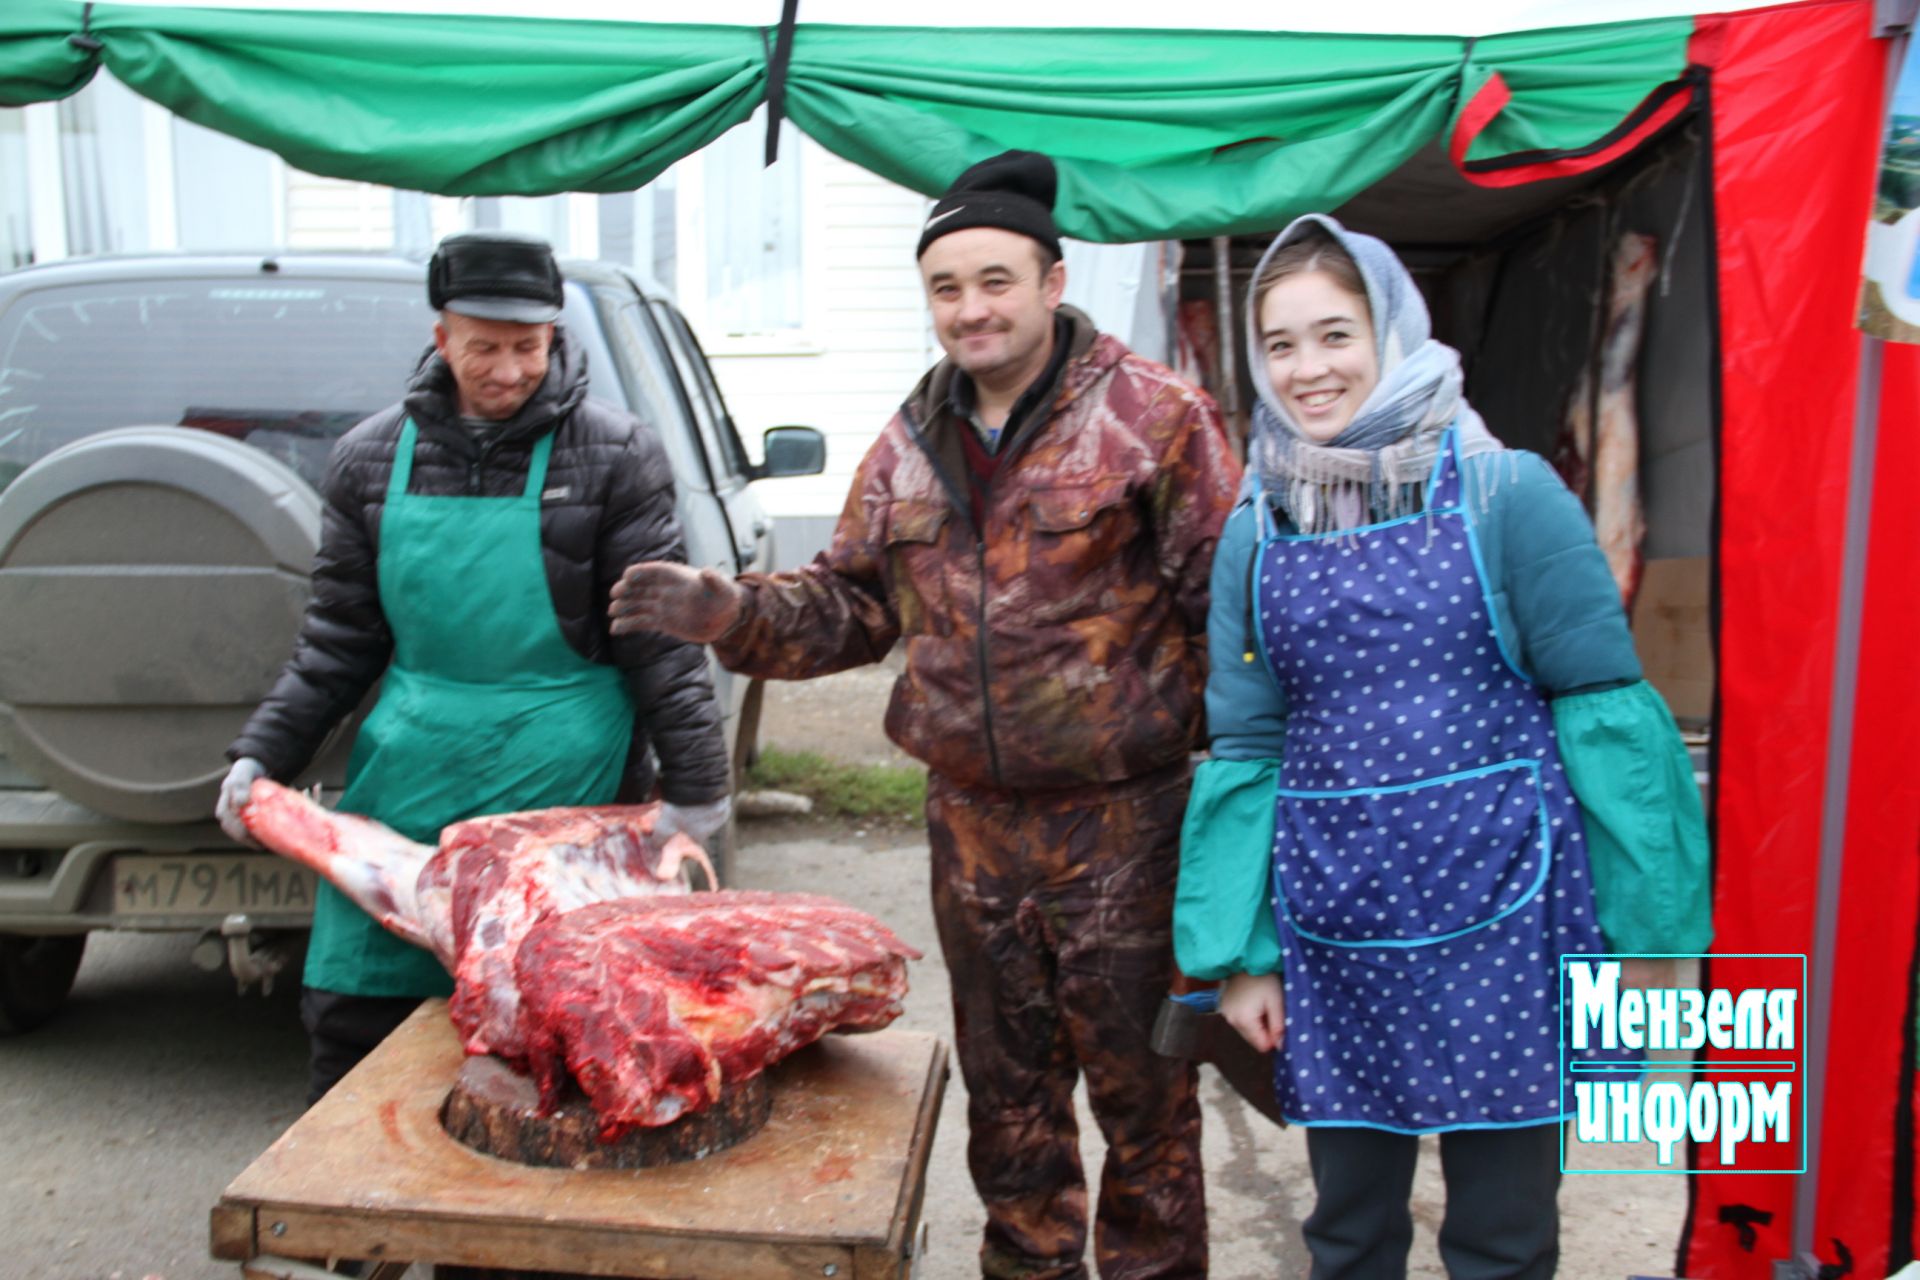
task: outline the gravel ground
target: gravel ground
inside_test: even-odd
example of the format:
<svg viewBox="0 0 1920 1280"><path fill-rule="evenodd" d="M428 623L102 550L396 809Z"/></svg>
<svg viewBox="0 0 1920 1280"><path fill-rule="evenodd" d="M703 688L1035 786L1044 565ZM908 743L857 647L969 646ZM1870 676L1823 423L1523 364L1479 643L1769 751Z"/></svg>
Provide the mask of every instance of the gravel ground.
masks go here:
<svg viewBox="0 0 1920 1280"><path fill-rule="evenodd" d="M742 887L828 891L878 915L928 957L913 967L913 985L902 1026L950 1037L949 990L929 903L927 847L917 830L869 830L816 820L781 819L743 822L737 880ZM1202 1080L1213 1275L1220 1280L1305 1276L1307 1267L1298 1225L1313 1203L1302 1131L1277 1129L1253 1111L1207 1066ZM1670 1277L1687 1195L1686 1178L1649 1174L1570 1174L1562 1189L1562 1276L1572 1280L1622 1280L1629 1276ZM882 713L898 660L805 683L769 686L761 741L854 762L912 764L880 732ZM956 1071L948 1086L929 1173L927 1280L971 1280L983 1217L965 1170L965 1091ZM1444 1204L1436 1142L1424 1138L1412 1204L1417 1233L1408 1275L1421 1278L1445 1276L1433 1242ZM1081 1143L1085 1167L1097 1171L1104 1148L1081 1097ZM1619 1168L1620 1156L1572 1145L1571 1167Z"/></svg>

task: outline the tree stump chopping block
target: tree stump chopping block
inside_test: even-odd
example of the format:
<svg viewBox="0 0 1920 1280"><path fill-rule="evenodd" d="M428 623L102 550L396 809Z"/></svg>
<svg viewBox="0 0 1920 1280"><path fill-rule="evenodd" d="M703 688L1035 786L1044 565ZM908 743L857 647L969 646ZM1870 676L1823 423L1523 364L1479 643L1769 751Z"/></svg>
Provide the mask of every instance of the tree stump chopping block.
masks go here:
<svg viewBox="0 0 1920 1280"><path fill-rule="evenodd" d="M466 1059L441 1111L441 1121L448 1134L463 1145L489 1155L527 1165L578 1169L641 1168L696 1159L732 1146L759 1131L771 1112L771 1094L764 1074L729 1089L714 1105L663 1126L632 1130L611 1143L599 1140L600 1122L583 1094L571 1087L553 1115L538 1114L538 1088L531 1079L494 1056L474 1056Z"/></svg>

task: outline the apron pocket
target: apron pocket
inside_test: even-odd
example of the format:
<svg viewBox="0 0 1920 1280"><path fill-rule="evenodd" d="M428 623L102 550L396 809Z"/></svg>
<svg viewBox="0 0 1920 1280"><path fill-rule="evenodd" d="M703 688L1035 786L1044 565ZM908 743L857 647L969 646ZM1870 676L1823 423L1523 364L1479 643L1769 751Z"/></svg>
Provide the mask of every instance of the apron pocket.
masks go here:
<svg viewBox="0 0 1920 1280"><path fill-rule="evenodd" d="M1280 923L1312 941L1345 946L1408 946L1442 941L1481 928L1522 907L1543 887L1551 864L1551 842L1537 763L1524 760L1407 785L1362 792L1306 792L1280 789L1277 802L1275 858L1276 902Z"/></svg>

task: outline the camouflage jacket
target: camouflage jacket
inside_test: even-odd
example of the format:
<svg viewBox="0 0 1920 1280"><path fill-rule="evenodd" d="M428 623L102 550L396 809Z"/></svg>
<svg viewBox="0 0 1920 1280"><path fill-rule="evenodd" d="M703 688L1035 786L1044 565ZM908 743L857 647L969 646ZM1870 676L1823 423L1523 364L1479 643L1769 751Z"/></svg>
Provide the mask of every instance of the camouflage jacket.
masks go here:
<svg viewBox="0 0 1920 1280"><path fill-rule="evenodd" d="M828 550L798 571L741 578L750 589L743 619L713 648L729 669L768 678L799 679L878 661L904 636L907 660L885 717L888 736L939 774L962 785L1026 792L1110 784L1183 763L1201 733L1209 562L1241 473L1210 398L1065 308L1070 351L1049 412L1036 414L1008 441L984 502L984 529L974 528L959 432L971 429L947 407L953 368L945 360L925 377L862 460Z"/></svg>

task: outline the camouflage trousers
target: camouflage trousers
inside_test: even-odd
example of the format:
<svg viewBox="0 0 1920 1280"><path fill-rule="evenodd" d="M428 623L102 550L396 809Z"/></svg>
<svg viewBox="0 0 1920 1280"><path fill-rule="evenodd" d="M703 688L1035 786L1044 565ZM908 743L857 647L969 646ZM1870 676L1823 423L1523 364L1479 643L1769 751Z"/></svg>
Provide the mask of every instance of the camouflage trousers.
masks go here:
<svg viewBox="0 0 1920 1280"><path fill-rule="evenodd" d="M1086 1276L1087 1188L1081 1165L1073 1094L1077 1075L1085 1074L1093 1114L1107 1142L1094 1227L1094 1253L1104 1280L1205 1276L1207 1240L1195 1071L1189 1062L1162 1057L1149 1047L1152 1025L1174 975L1170 925L1187 780L1183 771L1065 798L964 789L933 775L927 805L933 865L933 905L952 984L958 1058L969 1095L969 1168L989 1216L980 1261L989 1280L1069 1280Z"/></svg>

